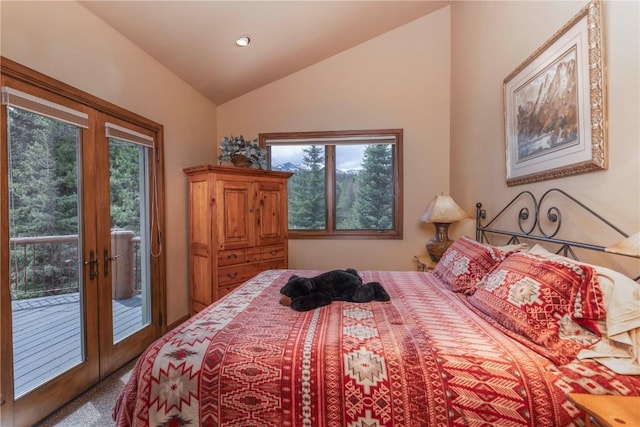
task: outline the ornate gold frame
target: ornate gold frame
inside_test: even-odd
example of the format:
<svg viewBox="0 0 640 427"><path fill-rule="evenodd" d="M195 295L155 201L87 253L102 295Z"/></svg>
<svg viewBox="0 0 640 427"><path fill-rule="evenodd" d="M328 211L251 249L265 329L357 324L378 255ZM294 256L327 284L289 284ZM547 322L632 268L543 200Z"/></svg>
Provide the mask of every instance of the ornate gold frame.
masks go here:
<svg viewBox="0 0 640 427"><path fill-rule="evenodd" d="M504 101L507 185L511 186L563 177L595 170L607 169L606 86L600 0L593 0L584 7L566 24L504 79ZM549 148L549 142L522 142L521 137L528 137L517 116L524 96L520 95L520 107L516 101L516 93L525 93L527 86L542 81L545 72L548 76L555 63L560 63L563 55L568 55L569 49L575 50L576 62L575 79L577 83L577 118L574 123L579 124L575 141L565 147ZM533 154L520 157L523 153L533 149ZM526 147L527 143L534 147Z"/></svg>

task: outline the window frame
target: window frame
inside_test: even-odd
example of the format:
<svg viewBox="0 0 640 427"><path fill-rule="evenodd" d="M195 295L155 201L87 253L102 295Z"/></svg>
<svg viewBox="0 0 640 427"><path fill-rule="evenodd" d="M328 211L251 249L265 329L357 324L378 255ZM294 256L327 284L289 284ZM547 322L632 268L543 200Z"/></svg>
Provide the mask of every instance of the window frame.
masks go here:
<svg viewBox="0 0 640 427"><path fill-rule="evenodd" d="M314 145L313 142L321 142L325 147L325 183L326 193L325 205L326 227L322 230L306 230L288 229L288 238L293 239L371 239L382 240L403 238L403 149L403 129L378 129L372 130L315 131L305 132L286 132L260 133L258 137L260 147L267 149L267 162L271 169L271 145ZM368 141L382 138L393 140L393 187L395 195L393 203L393 227L387 231L369 230L336 230L336 205L335 146L351 144L361 140L364 145Z"/></svg>

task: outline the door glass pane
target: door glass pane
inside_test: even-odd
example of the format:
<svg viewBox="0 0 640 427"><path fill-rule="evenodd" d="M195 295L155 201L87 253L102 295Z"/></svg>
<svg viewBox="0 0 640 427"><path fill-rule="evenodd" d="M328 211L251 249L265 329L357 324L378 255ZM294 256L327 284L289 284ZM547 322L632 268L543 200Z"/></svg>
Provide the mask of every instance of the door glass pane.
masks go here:
<svg viewBox="0 0 640 427"><path fill-rule="evenodd" d="M84 326L82 313L83 295L81 259L79 165L80 130L77 126L8 106L8 130L10 269L10 282L12 301L14 377L15 399L85 360L84 359Z"/></svg>
<svg viewBox="0 0 640 427"><path fill-rule="evenodd" d="M115 343L129 336L150 324L149 271L150 264L149 225L150 212L149 205L149 147L114 138L109 138L110 182L111 244L110 264L112 281L113 339Z"/></svg>

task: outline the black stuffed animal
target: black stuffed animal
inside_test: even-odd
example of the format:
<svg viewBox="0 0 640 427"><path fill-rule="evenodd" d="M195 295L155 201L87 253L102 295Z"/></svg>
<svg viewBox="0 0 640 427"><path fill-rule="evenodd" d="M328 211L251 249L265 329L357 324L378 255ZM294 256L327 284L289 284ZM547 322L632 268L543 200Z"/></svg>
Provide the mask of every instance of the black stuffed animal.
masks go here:
<svg viewBox="0 0 640 427"><path fill-rule="evenodd" d="M332 270L311 278L300 277L296 275L292 275L280 291L281 295L280 304L289 305L296 311L307 311L329 304L333 301L346 301L360 303L372 301L389 301L390 297L383 287L379 282L364 283L356 270L352 269Z"/></svg>

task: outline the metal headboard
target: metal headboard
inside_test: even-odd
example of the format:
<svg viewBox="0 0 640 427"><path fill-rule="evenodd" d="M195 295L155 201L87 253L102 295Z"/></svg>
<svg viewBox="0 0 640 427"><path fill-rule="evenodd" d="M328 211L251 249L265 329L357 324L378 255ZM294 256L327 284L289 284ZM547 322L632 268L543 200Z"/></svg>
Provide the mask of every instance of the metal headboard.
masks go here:
<svg viewBox="0 0 640 427"><path fill-rule="evenodd" d="M614 242L629 237L629 235L589 207L564 191L556 188L548 189L538 200L531 191L523 191L517 195L499 212L492 219L487 221L487 214L481 203L476 203L476 241L490 244L489 235L502 235L510 237L507 244L520 243L522 239L559 244L560 248L555 252L578 260L573 248L581 248L605 253L605 246L595 244L563 239L556 237L562 226L562 213L556 204L552 205L545 210L542 205L550 194L560 194L566 201L578 207L584 212L617 233ZM518 230L512 231L497 228L497 222L509 215L511 209L518 209L519 206L524 206L519 209L517 217Z"/></svg>

